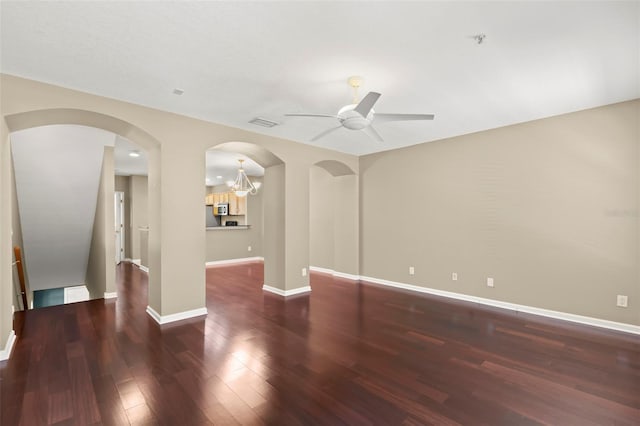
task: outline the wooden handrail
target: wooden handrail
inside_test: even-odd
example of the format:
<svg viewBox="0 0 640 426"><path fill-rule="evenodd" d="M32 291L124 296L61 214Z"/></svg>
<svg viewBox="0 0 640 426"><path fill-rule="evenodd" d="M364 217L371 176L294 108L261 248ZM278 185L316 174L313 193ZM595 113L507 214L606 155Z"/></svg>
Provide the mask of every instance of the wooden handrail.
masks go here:
<svg viewBox="0 0 640 426"><path fill-rule="evenodd" d="M18 271L18 275L20 286L23 305L23 310L28 310L28 305L26 295L26 289L25 278L22 259L20 247L14 245L14 254L16 261L15 263Z"/></svg>

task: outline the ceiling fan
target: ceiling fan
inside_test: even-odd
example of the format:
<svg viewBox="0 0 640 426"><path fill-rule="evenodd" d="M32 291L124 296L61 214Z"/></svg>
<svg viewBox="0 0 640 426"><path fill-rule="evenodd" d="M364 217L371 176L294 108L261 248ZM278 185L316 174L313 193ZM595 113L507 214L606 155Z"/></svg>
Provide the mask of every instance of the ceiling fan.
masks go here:
<svg viewBox="0 0 640 426"><path fill-rule="evenodd" d="M345 106L340 109L337 114L295 113L288 113L284 116L320 117L337 119L340 123L337 127L332 127L315 136L311 141L315 141L343 127L352 130L362 130L371 138L380 142L384 141L372 125L372 123L382 123L392 121L427 120L432 120L436 117L432 114L408 114L386 113L377 113L372 109L382 94L375 92L369 92L359 103L357 100L357 90L360 86L362 82L362 77L354 76L348 79L348 84L354 88L354 99L353 103Z"/></svg>

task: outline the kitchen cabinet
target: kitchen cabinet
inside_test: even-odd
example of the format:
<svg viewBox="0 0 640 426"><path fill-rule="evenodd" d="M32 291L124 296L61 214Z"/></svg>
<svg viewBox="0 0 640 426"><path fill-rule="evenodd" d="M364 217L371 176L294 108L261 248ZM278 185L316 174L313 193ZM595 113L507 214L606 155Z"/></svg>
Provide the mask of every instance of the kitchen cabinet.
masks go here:
<svg viewBox="0 0 640 426"><path fill-rule="evenodd" d="M211 193L212 199L212 204L216 205L217 204L224 203L228 203L229 197L229 193L213 193L212 195Z"/></svg>
<svg viewBox="0 0 640 426"><path fill-rule="evenodd" d="M229 204L228 214L240 216L241 215L246 215L247 211L247 197L240 197L236 196L234 192L227 192L225 193L215 193L207 194L205 198L205 204L215 206L219 204Z"/></svg>
<svg viewBox="0 0 640 426"><path fill-rule="evenodd" d="M226 193L210 193L212 194L207 194L205 198L205 204L208 205L216 205L222 203L228 203L228 194Z"/></svg>
<svg viewBox="0 0 640 426"><path fill-rule="evenodd" d="M232 193L228 193L229 211L229 215L246 215L246 197L239 197Z"/></svg>

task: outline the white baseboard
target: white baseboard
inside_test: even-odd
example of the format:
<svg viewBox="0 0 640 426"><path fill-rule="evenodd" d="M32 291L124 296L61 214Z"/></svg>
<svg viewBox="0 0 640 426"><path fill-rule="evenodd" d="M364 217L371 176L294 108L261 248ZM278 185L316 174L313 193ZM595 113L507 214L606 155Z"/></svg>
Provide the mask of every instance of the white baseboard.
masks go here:
<svg viewBox="0 0 640 426"><path fill-rule="evenodd" d="M311 271L320 273L329 274L333 276L350 280L355 281L356 281L360 280L360 276L341 272L335 271L331 269L312 266L310 266L309 269Z"/></svg>
<svg viewBox="0 0 640 426"><path fill-rule="evenodd" d="M491 306L514 311L542 316L587 325L640 335L640 326L573 314L507 302L440 290L381 279L370 277L360 276L361 281L417 292L424 293Z"/></svg>
<svg viewBox="0 0 640 426"><path fill-rule="evenodd" d="M104 299L112 299L117 298L117 292L105 292L104 295Z"/></svg>
<svg viewBox="0 0 640 426"><path fill-rule="evenodd" d="M141 264L141 259L130 259L130 262L137 266L140 266Z"/></svg>
<svg viewBox="0 0 640 426"><path fill-rule="evenodd" d="M206 316L208 313L206 307L191 310L168 315L162 316L150 306L147 306L146 311L158 324L165 324L186 319L202 316Z"/></svg>
<svg viewBox="0 0 640 426"><path fill-rule="evenodd" d="M311 286L305 286L290 290L284 290L277 288L264 284L262 288L265 291L269 292L285 297L306 293L311 292Z"/></svg>
<svg viewBox="0 0 640 426"><path fill-rule="evenodd" d="M14 331L15 330L11 330L7 339L4 349L0 350L0 361L4 361L9 359L11 355L12 350L16 340L16 335Z"/></svg>
<svg viewBox="0 0 640 426"><path fill-rule="evenodd" d="M640 326L579 315L501 301L430 288L370 277L341 273L325 268L310 266L310 271L328 274L339 277L357 281L359 280L372 283L416 292L429 294L486 305L519 312L532 314L566 321L624 332L635 334L640 334Z"/></svg>
<svg viewBox="0 0 640 426"><path fill-rule="evenodd" d="M223 265L227 265L243 263L247 263L259 261L264 261L264 257L248 257L246 258L240 258L223 260L213 261L209 261L205 263L206 267L210 267Z"/></svg>
<svg viewBox="0 0 640 426"><path fill-rule="evenodd" d="M139 265L139 269L144 272L148 274L149 272L149 268L143 265Z"/></svg>
<svg viewBox="0 0 640 426"><path fill-rule="evenodd" d="M346 273L338 272L334 272L333 275L337 277L347 279L353 281L358 281L360 280L360 276Z"/></svg>
<svg viewBox="0 0 640 426"><path fill-rule="evenodd" d="M331 269L314 266L309 266L309 270L315 272L332 275L334 274L334 270Z"/></svg>

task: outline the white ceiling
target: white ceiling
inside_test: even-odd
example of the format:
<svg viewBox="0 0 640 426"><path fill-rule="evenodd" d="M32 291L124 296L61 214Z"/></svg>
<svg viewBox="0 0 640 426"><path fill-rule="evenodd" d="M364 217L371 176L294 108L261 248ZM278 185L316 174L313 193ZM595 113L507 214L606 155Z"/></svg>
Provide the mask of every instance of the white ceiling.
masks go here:
<svg viewBox="0 0 640 426"><path fill-rule="evenodd" d="M148 160L147 153L138 146L127 139L120 136L116 136L114 148L114 171L116 175L126 176L135 175L148 175ZM131 157L130 155L133 151L141 155L138 157Z"/></svg>
<svg viewBox="0 0 640 426"><path fill-rule="evenodd" d="M239 159L244 160L243 167L248 176L259 177L264 175L264 168L245 155L231 152L227 152L213 149L206 152L206 185L221 185L230 180L235 180L239 166Z"/></svg>
<svg viewBox="0 0 640 426"><path fill-rule="evenodd" d="M383 93L375 109L379 112L436 113L433 122L382 123L377 129L387 142L374 142L361 132L342 129L312 144L359 155L521 122L640 97L640 1L571 2L567 1L493 2L131 2L1 2L1 71L8 73L306 143L317 134L334 125L333 119L285 117L286 112L311 112L334 113L352 98L345 79L354 74L366 77L361 92L376 91ZM247 122L257 116L283 123L269 130ZM486 33L485 43L477 44L471 36ZM172 93L175 87L185 90L181 97Z"/></svg>
<svg viewBox="0 0 640 426"><path fill-rule="evenodd" d="M239 166L238 160L244 160L243 167L248 176L259 177L264 175L264 168L246 155L233 152L211 149L206 152L206 184L211 185L220 185L229 180L235 180ZM114 164L115 174L123 176L138 175L148 175L148 157L146 152L138 146L127 139L120 136L115 136L114 155ZM129 155L132 151L141 154L137 157L132 157Z"/></svg>

